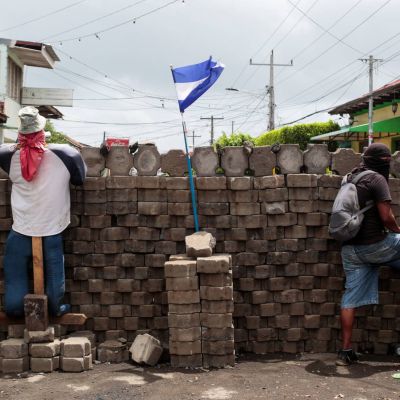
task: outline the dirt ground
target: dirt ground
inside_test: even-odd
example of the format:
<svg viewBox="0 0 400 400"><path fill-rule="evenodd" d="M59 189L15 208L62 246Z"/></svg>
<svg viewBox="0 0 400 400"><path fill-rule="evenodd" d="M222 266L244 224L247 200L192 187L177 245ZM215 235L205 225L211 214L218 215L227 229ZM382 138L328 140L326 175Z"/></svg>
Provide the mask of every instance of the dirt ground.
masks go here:
<svg viewBox="0 0 400 400"><path fill-rule="evenodd" d="M236 367L220 370L178 370L165 365L152 368L143 368L130 363L94 365L93 370L77 374L57 372L50 374L30 374L20 377L0 376L0 399L15 400L62 400L66 399L109 400L141 399L152 400L200 400L204 399L223 400L282 399L305 399L400 400L400 380L393 379L392 374L400 369L400 359L390 357L364 356L360 364L349 367L335 367L335 354L305 354L297 356L247 356L239 358Z"/></svg>

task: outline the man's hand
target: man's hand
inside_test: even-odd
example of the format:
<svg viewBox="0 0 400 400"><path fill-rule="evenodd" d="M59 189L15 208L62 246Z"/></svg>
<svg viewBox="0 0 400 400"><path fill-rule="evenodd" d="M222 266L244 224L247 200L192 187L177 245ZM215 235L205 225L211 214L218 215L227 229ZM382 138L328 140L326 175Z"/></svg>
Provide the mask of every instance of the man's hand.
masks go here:
<svg viewBox="0 0 400 400"><path fill-rule="evenodd" d="M385 227L391 231L396 233L400 233L400 228L397 223L393 214L389 200L385 202L378 202L377 205L380 217Z"/></svg>

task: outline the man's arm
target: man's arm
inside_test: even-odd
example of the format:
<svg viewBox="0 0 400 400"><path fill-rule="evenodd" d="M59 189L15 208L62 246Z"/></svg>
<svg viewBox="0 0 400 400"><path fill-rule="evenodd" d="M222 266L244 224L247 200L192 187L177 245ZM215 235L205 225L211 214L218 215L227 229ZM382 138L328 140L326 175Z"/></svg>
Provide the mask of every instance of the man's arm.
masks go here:
<svg viewBox="0 0 400 400"><path fill-rule="evenodd" d="M391 231L396 233L400 233L400 228L396 221L392 211L391 206L389 201L386 201L382 202L377 202L377 206L381 220L382 220L384 226Z"/></svg>

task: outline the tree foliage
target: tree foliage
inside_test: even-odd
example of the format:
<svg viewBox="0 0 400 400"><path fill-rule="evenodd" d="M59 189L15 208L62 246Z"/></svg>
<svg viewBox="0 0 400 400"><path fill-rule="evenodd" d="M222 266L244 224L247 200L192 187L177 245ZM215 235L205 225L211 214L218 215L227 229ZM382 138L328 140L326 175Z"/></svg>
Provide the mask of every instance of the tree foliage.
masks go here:
<svg viewBox="0 0 400 400"><path fill-rule="evenodd" d="M244 133L234 133L228 136L225 132L218 139L215 143L218 146L222 148L224 147L231 146L242 146L245 142L249 142L254 143L254 139L251 135Z"/></svg>
<svg viewBox="0 0 400 400"><path fill-rule="evenodd" d="M331 120L327 122L319 122L304 124L298 124L296 125L283 127L272 131L267 132L257 137L254 141L256 146L272 145L276 143L285 144L299 144L301 149L305 150L312 137L340 129L339 125Z"/></svg>
<svg viewBox="0 0 400 400"><path fill-rule="evenodd" d="M51 133L51 137L46 138L46 142L49 143L70 144L63 133L56 130L56 129L51 121L47 120L46 125L44 130Z"/></svg>

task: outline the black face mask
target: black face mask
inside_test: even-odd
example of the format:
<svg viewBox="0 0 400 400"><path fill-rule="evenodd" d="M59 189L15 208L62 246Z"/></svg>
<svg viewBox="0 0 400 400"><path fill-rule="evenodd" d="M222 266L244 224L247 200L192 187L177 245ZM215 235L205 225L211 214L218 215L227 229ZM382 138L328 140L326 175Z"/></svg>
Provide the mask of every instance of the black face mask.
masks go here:
<svg viewBox="0 0 400 400"><path fill-rule="evenodd" d="M366 150L362 157L362 166L373 171L377 172L385 177L386 181L389 179L391 156L390 150L383 144L379 143L375 143L370 146Z"/></svg>

